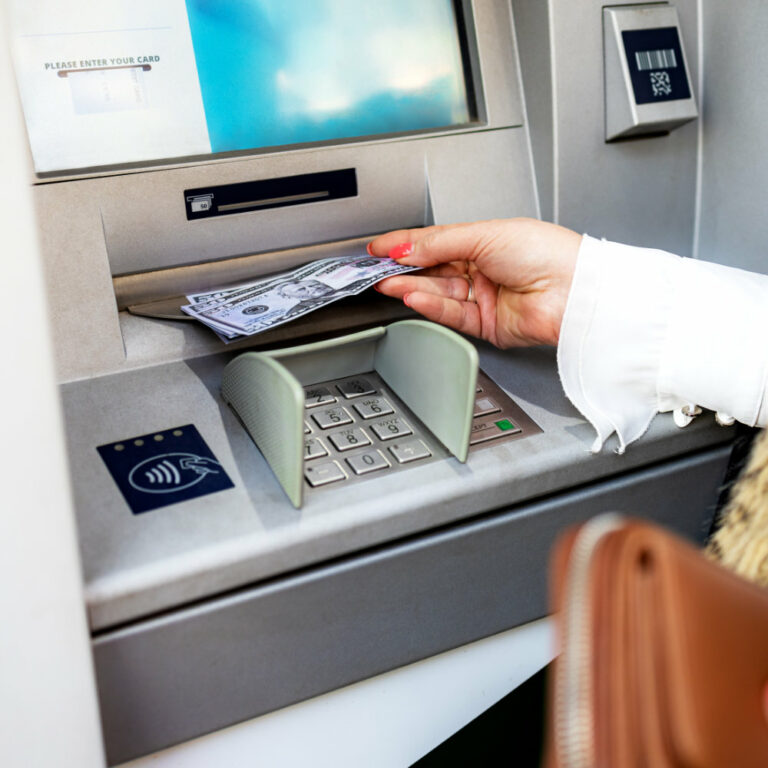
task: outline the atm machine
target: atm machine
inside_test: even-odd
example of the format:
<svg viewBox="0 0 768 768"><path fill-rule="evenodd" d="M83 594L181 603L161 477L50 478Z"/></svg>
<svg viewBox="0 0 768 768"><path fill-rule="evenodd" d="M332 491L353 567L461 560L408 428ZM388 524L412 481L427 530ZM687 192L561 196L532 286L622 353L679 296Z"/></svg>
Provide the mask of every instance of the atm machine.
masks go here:
<svg viewBox="0 0 768 768"><path fill-rule="evenodd" d="M28 132L41 255L45 270L93 656L107 760L114 765L545 616L549 544L563 527L610 508L653 519L701 541L708 530L733 435L706 415L682 431L662 416L627 454L589 454L593 432L562 394L552 349L501 351L476 340L460 340L480 364L477 385L465 364L448 360L444 378L473 386L469 455L456 457L377 367L369 347L414 325L411 310L370 290L273 330L228 344L178 311L186 295L294 268L316 259L359 252L374 235L391 229L509 216L545 217L589 234L697 255L700 20L697 0L647 4L517 0L437 0L372 4L333 2L152 2L62 4L11 2L16 76ZM426 454L402 460L380 434L374 446L387 465L370 472L341 451L332 457L341 475L315 484L307 457L298 502L290 500L275 468L221 391L227 365L253 353L287 365L305 393L307 427L330 449L318 409L335 405L370 427L357 394L381 399L418 438ZM276 391L265 378L253 390L257 410L278 414ZM404 354L413 382L437 386L425 358ZM659 103L644 102L632 77L655 72ZM270 433L278 446L294 438L292 427L274 417ZM342 370L327 364L341 347L355 360Z"/></svg>

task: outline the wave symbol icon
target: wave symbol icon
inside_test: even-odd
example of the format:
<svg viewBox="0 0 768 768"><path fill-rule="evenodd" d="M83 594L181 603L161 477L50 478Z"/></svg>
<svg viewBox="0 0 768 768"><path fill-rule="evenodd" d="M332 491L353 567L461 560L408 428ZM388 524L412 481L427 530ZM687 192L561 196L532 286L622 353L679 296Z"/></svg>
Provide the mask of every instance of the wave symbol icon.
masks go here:
<svg viewBox="0 0 768 768"><path fill-rule="evenodd" d="M190 453L169 453L146 459L134 466L128 476L128 482L134 489L146 493L174 493L191 487L202 481L208 474L218 474L222 468L216 460Z"/></svg>
<svg viewBox="0 0 768 768"><path fill-rule="evenodd" d="M179 471L174 464L171 464L166 458L163 462L148 470L144 473L147 480L150 484L158 483L159 485L166 484L172 484L176 486L181 485L181 476Z"/></svg>

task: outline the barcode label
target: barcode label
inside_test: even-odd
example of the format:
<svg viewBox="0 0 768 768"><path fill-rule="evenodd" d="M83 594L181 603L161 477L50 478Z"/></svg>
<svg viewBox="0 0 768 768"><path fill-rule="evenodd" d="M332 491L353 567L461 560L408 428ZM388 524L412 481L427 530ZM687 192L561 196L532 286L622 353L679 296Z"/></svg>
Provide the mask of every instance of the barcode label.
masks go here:
<svg viewBox="0 0 768 768"><path fill-rule="evenodd" d="M677 61L674 49L657 49L659 50L639 51L634 52L638 70L642 71L654 69L669 69L677 67Z"/></svg>

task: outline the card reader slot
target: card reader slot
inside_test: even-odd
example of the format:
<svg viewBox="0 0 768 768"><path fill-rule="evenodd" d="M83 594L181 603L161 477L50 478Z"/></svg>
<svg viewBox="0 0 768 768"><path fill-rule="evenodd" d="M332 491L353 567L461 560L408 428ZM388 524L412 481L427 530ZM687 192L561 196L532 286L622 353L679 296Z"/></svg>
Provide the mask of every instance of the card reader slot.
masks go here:
<svg viewBox="0 0 768 768"><path fill-rule="evenodd" d="M310 192L263 199L259 200L254 200L218 205L218 212L226 212L253 209L259 207L272 207L283 204L305 202L328 198L331 196L331 192L326 190Z"/></svg>
<svg viewBox="0 0 768 768"><path fill-rule="evenodd" d="M336 170L287 176L184 190L184 197L187 219L191 221L226 215L321 201L355 197L358 193L357 174L354 167Z"/></svg>

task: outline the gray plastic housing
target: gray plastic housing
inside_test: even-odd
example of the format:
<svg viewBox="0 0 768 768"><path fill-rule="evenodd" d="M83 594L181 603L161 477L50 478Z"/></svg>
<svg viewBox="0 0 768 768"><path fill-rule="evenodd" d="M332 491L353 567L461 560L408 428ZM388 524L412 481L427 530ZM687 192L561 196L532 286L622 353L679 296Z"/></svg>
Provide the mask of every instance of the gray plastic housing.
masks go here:
<svg viewBox="0 0 768 768"><path fill-rule="evenodd" d="M445 447L462 463L467 458L475 397L478 363L477 351L468 341L445 327L421 320L406 320L338 338L274 351L244 353L228 364L222 375L222 396L238 415L275 474L292 503L299 509L303 501L303 454L304 386L334 378L376 371Z"/></svg>

